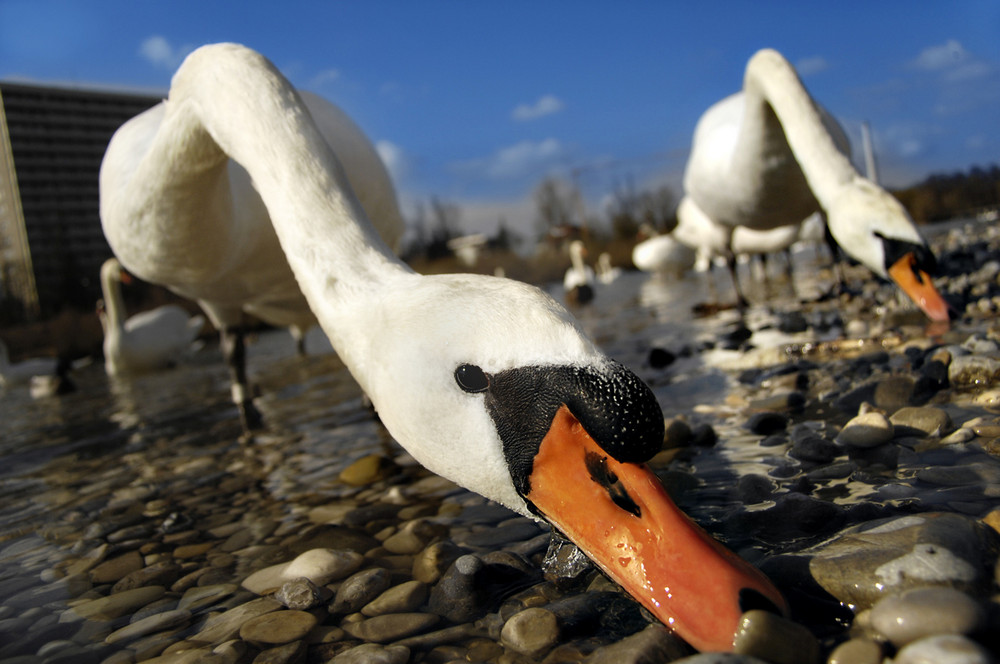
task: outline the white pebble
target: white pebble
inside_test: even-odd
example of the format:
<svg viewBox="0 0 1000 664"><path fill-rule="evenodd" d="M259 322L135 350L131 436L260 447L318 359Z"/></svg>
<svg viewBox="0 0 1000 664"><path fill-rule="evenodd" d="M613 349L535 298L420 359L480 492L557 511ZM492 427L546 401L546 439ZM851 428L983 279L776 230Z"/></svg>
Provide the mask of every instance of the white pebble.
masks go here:
<svg viewBox="0 0 1000 664"><path fill-rule="evenodd" d="M992 660L988 652L976 643L963 636L955 635L936 635L913 642L901 649L893 661L893 664L991 664Z"/></svg>

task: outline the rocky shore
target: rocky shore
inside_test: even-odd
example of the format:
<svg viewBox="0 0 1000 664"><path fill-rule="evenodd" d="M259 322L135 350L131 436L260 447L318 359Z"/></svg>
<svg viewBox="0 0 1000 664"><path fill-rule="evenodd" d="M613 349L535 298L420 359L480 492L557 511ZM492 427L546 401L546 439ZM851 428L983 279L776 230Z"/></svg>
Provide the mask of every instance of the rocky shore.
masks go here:
<svg viewBox="0 0 1000 664"><path fill-rule="evenodd" d="M960 315L950 330L928 330L888 286L868 282L860 292L806 303L755 307L744 322L708 325L703 334L665 344L664 323L636 304L616 323L594 335L652 385L669 418L664 448L650 463L682 508L728 546L764 570L790 601L788 620L757 610L745 614L733 655L697 654L590 566L571 546L550 542L549 530L426 472L393 442L370 414L334 355L271 364L257 375L271 432L244 442L224 393L225 369L199 370L142 382L122 394L105 385L98 369L79 379L82 390L55 405L5 397L7 467L0 479L0 661L22 663L368 663L529 662L853 664L980 663L1000 659L1000 605L997 601L1000 514L1000 238L991 226L942 233L934 242L944 274L939 284ZM690 404L708 379L725 384L722 399Z"/></svg>

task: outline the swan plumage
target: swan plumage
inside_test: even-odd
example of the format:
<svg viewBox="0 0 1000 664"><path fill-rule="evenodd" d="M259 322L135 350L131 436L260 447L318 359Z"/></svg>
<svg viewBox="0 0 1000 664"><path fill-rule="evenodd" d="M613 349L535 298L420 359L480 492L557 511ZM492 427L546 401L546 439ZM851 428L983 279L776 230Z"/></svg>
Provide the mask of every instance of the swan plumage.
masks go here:
<svg viewBox="0 0 1000 664"><path fill-rule="evenodd" d="M110 141L100 172L102 228L115 254L130 273L197 302L221 335L221 347L230 369L233 397L248 431L261 425L259 415L253 405L247 378L243 326L247 314L274 326L291 328L297 347L302 334L317 323L275 233L269 209L260 198L256 182L242 164L215 150L198 150L208 139L187 124L203 100L180 94L179 89L170 98L123 124ZM384 241L395 249L404 228L393 186L382 160L367 137L341 109L314 94L297 90L295 106L288 111L308 117L323 139L337 152L355 195ZM294 190L316 165L307 160L283 172L284 185ZM181 144L173 139L180 134L198 136L193 145ZM257 158L265 164L270 157L264 153Z"/></svg>
<svg viewBox="0 0 1000 664"><path fill-rule="evenodd" d="M750 59L745 70L743 90L711 106L698 121L684 177L685 196L678 210L679 223L686 214L697 213L730 231L738 225L761 231L799 223L821 209L826 215L830 233L843 250L880 277L894 280L933 321L948 320L948 307L931 283L930 275L934 270L934 258L903 206L889 193L857 172L850 161L847 137L832 116L812 99L793 68L779 52L764 48Z"/></svg>
<svg viewBox="0 0 1000 664"><path fill-rule="evenodd" d="M427 468L524 514L552 522L664 621L699 649L729 649L741 614L740 595L748 588L782 608L781 596L761 574L725 550L676 509L653 474L642 463L662 447L664 416L650 388L630 371L606 357L582 331L574 316L541 290L516 281L481 275L419 275L400 261L370 223L338 159L293 87L262 55L235 44L217 44L194 50L175 74L156 136L148 138L129 185L107 193L128 200L136 190L155 192L146 201L168 207L184 203L162 199L184 191L146 178L191 186L225 177L232 164L240 164L257 189L281 248L305 298L342 361L372 401L390 434ZM127 208L131 220L144 209L125 200L108 201L107 209ZM622 560L622 547L635 549L635 559ZM231 227L205 231L225 239ZM220 270L192 262L187 270ZM119 246L125 239L112 232ZM227 225L226 216L212 222Z"/></svg>
<svg viewBox="0 0 1000 664"><path fill-rule="evenodd" d="M623 271L621 267L613 266L611 256L608 252L602 252L598 258L597 278L600 283L607 285L612 283L620 277Z"/></svg>
<svg viewBox="0 0 1000 664"><path fill-rule="evenodd" d="M107 375L118 376L156 371L173 365L191 350L192 345L204 326L205 320L203 316L190 314L178 305L168 304L127 317L121 288L122 278L122 266L117 258L111 257L102 264L100 276L102 285L103 303L98 312L104 331L103 348Z"/></svg>
<svg viewBox="0 0 1000 664"><path fill-rule="evenodd" d="M632 263L641 271L679 278L695 265L696 253L693 248L676 238L676 229L673 233L653 235L636 244L632 251Z"/></svg>

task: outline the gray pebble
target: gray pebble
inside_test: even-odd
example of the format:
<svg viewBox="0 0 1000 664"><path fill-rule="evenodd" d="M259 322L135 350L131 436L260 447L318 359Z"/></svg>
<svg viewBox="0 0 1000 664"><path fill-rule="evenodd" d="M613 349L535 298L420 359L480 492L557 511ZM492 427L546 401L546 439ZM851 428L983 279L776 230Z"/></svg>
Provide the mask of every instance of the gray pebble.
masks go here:
<svg viewBox="0 0 1000 664"><path fill-rule="evenodd" d="M410 657L410 649L399 645L385 646L371 643L367 643L355 647L341 653L329 660L327 664L406 664Z"/></svg>
<svg viewBox="0 0 1000 664"><path fill-rule="evenodd" d="M399 640L425 631L436 624L440 620L436 615L423 613L398 613L373 617L354 623L347 623L343 625L344 630L352 636L365 641L379 643L385 643Z"/></svg>
<svg viewBox="0 0 1000 664"><path fill-rule="evenodd" d="M355 573L342 583L330 607L331 612L338 614L354 613L377 597L391 585L391 575L389 571L383 568L372 568Z"/></svg>
<svg viewBox="0 0 1000 664"><path fill-rule="evenodd" d="M914 589L882 599L871 608L871 626L898 647L924 637L936 634L971 634L985 623L985 612L982 606L966 594L949 587L929 587Z"/></svg>
<svg viewBox="0 0 1000 664"><path fill-rule="evenodd" d="M322 594L318 586L307 578L301 577L283 584L273 597L289 609L305 611L319 605L322 601Z"/></svg>
<svg viewBox="0 0 1000 664"><path fill-rule="evenodd" d="M501 643L512 650L525 656L537 658L550 650L559 638L560 634L559 626L556 616L551 612L543 608L527 608L516 614L506 621L501 632Z"/></svg>
<svg viewBox="0 0 1000 664"><path fill-rule="evenodd" d="M811 664L819 661L819 643L809 630L802 626L773 613L761 610L751 610L742 615L733 640L733 649L736 653L754 656L776 664Z"/></svg>
<svg viewBox="0 0 1000 664"><path fill-rule="evenodd" d="M838 443L863 448L873 447L885 444L893 438L894 432L892 424L884 414L876 411L870 411L856 416L846 423L836 439Z"/></svg>
<svg viewBox="0 0 1000 664"><path fill-rule="evenodd" d="M899 651L893 661L894 664L991 664L993 661L989 653L981 646L975 642L963 636L957 635L935 635L910 643Z"/></svg>

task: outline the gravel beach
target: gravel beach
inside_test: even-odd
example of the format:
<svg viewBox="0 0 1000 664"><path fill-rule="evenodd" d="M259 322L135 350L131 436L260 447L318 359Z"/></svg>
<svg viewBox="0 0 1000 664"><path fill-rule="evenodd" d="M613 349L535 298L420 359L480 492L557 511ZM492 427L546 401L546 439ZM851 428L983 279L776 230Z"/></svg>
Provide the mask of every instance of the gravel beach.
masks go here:
<svg viewBox="0 0 1000 664"><path fill-rule="evenodd" d="M851 293L819 298L831 273L782 281L773 265L766 298L750 288L751 309L741 322L731 309L696 318L690 304L708 297L700 274L671 283L632 273L579 318L601 347L651 384L668 420L664 447L650 464L681 507L703 527L767 573L792 606L789 619L749 610L735 636L735 655L697 654L544 527L425 471L387 435L334 353L296 357L287 333L265 333L250 350L250 364L269 431L246 441L228 397L228 377L215 348L204 348L186 365L125 384L111 384L98 364L78 370L74 394L40 399L9 389L0 402L4 428L0 475L0 661L24 663L250 663L642 662L816 664L980 663L1000 660L1000 605L996 600L1000 533L1000 234L994 226L955 223L932 234L942 274L936 283L958 314L950 330L934 329L888 285L874 282L861 267L848 268Z"/></svg>

